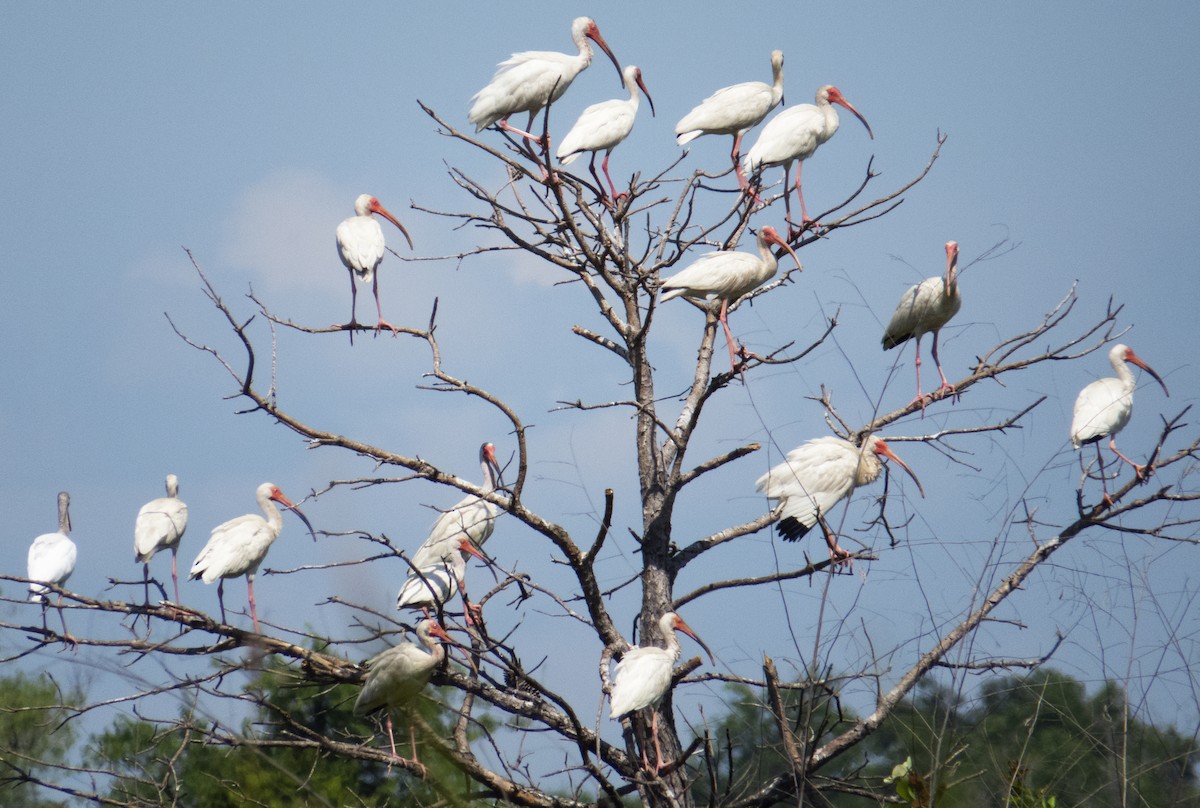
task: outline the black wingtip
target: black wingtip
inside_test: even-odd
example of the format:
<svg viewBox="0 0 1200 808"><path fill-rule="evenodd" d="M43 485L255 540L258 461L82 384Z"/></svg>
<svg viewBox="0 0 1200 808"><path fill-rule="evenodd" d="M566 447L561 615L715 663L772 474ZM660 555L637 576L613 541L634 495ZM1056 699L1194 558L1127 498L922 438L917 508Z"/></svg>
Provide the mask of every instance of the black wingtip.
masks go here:
<svg viewBox="0 0 1200 808"><path fill-rule="evenodd" d="M792 542L798 541L805 536L811 527L803 524L794 517L786 517L779 522L777 527L778 531L785 541Z"/></svg>

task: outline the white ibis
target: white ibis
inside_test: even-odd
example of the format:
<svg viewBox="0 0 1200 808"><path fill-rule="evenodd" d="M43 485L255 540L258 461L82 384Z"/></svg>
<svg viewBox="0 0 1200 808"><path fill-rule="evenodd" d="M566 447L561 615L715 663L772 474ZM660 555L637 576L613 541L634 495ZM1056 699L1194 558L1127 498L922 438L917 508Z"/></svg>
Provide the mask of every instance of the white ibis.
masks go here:
<svg viewBox="0 0 1200 808"><path fill-rule="evenodd" d="M282 517L274 502L278 502L298 515L315 539L311 525L306 517L283 493L276 485L268 482L260 485L256 490L256 498L264 516L247 514L228 521L214 528L209 539L191 566L189 579L201 578L207 585L219 579L218 596L223 624L226 620L223 599L223 583L226 578L246 576L249 602L255 632L260 633L256 612L253 583L257 569L282 529Z"/></svg>
<svg viewBox="0 0 1200 808"><path fill-rule="evenodd" d="M836 87L826 84L817 91L815 105L805 104L791 107L778 114L765 126L744 160L744 167L747 172L760 172L764 167L780 165L784 167L784 195L788 221L791 226L790 199L788 180L791 164L798 161L795 188L800 201L802 216L802 227L811 220L807 216L801 186L801 173L804 161L835 134L839 125L838 115L833 105L841 105L853 113L864 124L872 140L873 133L867 121L844 97Z"/></svg>
<svg viewBox="0 0 1200 808"><path fill-rule="evenodd" d="M174 585L175 601L179 602L177 570L177 550L187 525L188 511L186 504L178 498L178 477L174 474L168 474L165 479L166 496L154 499L142 506L138 513L134 528L135 560L143 565L148 599L149 561L159 550L170 549L172 556L172 577Z"/></svg>
<svg viewBox="0 0 1200 808"><path fill-rule="evenodd" d="M666 647L648 646L633 648L625 652L617 664L610 699L610 719L619 720L629 714L658 704L670 688L673 665L681 656L681 647L674 631L681 631L699 643L715 666L711 650L675 612L667 612L659 619L658 626ZM664 767L658 739L658 716L656 708L652 713L651 727L659 770ZM643 765L649 768L643 748Z"/></svg>
<svg viewBox="0 0 1200 808"><path fill-rule="evenodd" d="M900 465L912 478L923 496L923 489L915 474L890 448L883 438L869 436L860 448L849 441L833 436L824 436L809 441L788 453L786 460L772 468L756 481L756 488L768 498L780 500L781 512L778 530L786 541L798 541L820 520L833 561L844 561L851 555L840 547L824 519L829 510L858 487L875 481L883 470L882 460L886 458Z"/></svg>
<svg viewBox="0 0 1200 808"><path fill-rule="evenodd" d="M500 512L500 507L472 493L439 516L426 539L410 559L417 569L434 568L461 551L460 539L465 537L476 547L481 547L493 532L495 520ZM479 457L484 480L480 487L484 494L490 494L503 484L500 467L496 459L494 444L487 442L480 447Z"/></svg>
<svg viewBox="0 0 1200 808"><path fill-rule="evenodd" d="M415 643L404 641L380 653L366 663L368 674L354 706L354 714L364 716L379 710L405 706L427 685L433 672L445 660L446 650L435 638L449 642L450 638L438 622L430 618L417 623L416 632L424 651ZM390 713L385 717L392 757L397 760L401 760L396 753ZM413 753L412 761L405 761L419 766L416 751L415 733L410 724L410 737Z"/></svg>
<svg viewBox="0 0 1200 808"><path fill-rule="evenodd" d="M1145 466L1135 463L1119 451L1115 445L1115 436L1128 422L1132 413L1133 397L1136 381L1127 364L1134 364L1149 373L1162 387L1165 394L1170 395L1161 377L1126 345L1117 343L1109 352L1109 360L1117 376L1095 380L1085 386L1076 399L1071 430L1071 439L1075 448L1095 442L1103 481L1103 461L1100 455L1099 441L1108 436L1110 449L1122 460L1132 466L1140 479L1146 479ZM1111 501L1105 491L1105 501Z"/></svg>
<svg viewBox="0 0 1200 808"><path fill-rule="evenodd" d="M563 138L556 155L563 165L571 164L582 152L591 152L590 171L595 179L603 202L604 192L594 166L595 155L599 151L605 152L602 168L611 190L614 204L619 197L608 170L608 163L613 149L630 134L639 105L639 90L645 94L654 114L653 101L644 84L640 68L630 65L623 70L624 83L629 93L629 99L614 99L589 106L582 113L577 121Z"/></svg>
<svg viewBox="0 0 1200 808"><path fill-rule="evenodd" d="M578 49L577 55L540 51L517 52L499 64L491 82L472 97L468 117L477 132L495 124L502 129L540 143L541 138L507 124L508 117L519 112L529 112L527 128L531 130L535 114L547 104L559 99L579 73L590 65L593 55L588 39L596 43L616 66L619 77L622 73L619 63L600 33L595 21L587 17L579 17L572 22L572 38Z"/></svg>
<svg viewBox="0 0 1200 808"><path fill-rule="evenodd" d="M371 282L377 306L378 322L376 329L387 327L395 333L397 328L384 320L379 299L377 270L384 256L385 242L381 225L371 214L379 214L394 224L404 235L411 250L414 246L411 238L401 223L371 194L361 194L355 201L355 216L346 219L337 226L336 235L340 258L349 271L352 294L352 318L347 326L352 344L356 320L356 301L357 289L355 277L364 282Z"/></svg>
<svg viewBox="0 0 1200 808"><path fill-rule="evenodd" d="M464 604L470 616L471 605L467 600L464 580L467 556L473 556L487 562L486 558L466 536L460 536L456 552L430 566L411 569L397 596L396 609L422 609L427 615L430 608L439 609L461 589L464 594Z"/></svg>
<svg viewBox="0 0 1200 808"><path fill-rule="evenodd" d="M762 82L744 82L719 89L694 108L678 122L675 128L677 144L682 146L703 135L710 134L732 135L734 139L731 156L739 184L743 191L749 193L750 189L741 165L740 147L744 134L757 125L783 100L783 72L784 56L780 49L771 52L773 83L769 85Z"/></svg>
<svg viewBox="0 0 1200 808"><path fill-rule="evenodd" d="M954 386L948 382L941 367L938 352L938 340L941 328L960 310L961 302L957 279L958 244L950 240L945 246L947 258L945 275L931 277L912 287L902 296L882 339L883 350L889 350L911 339L915 340L916 348L915 364L917 377L917 394L914 402L920 400L923 412L925 399L922 395L920 381L920 339L926 333L933 332L931 352L941 379L940 391L945 390L952 395L956 392Z"/></svg>
<svg viewBox="0 0 1200 808"><path fill-rule="evenodd" d="M770 245L777 244L790 254L796 262L799 271L803 269L794 251L772 226L763 226L757 233L758 255L729 250L722 250L704 255L675 275L662 282L662 289L667 290L661 297L662 302L682 295L691 299L721 300L719 319L725 331L733 372L737 372L734 339L728 324L727 317L729 307L739 299L772 278L777 273L778 263Z"/></svg>
<svg viewBox="0 0 1200 808"><path fill-rule="evenodd" d="M27 559L27 578L31 581L28 586L31 601L41 603L43 607L43 624L45 628L45 612L48 602L46 595L49 590L45 583L60 586L66 582L75 568L77 553L76 545L69 537L71 526L69 511L70 498L68 492L58 492L58 532L38 535L29 548ZM64 615L61 608L62 598L60 593L59 600L64 639L68 642L74 642L66 627Z"/></svg>

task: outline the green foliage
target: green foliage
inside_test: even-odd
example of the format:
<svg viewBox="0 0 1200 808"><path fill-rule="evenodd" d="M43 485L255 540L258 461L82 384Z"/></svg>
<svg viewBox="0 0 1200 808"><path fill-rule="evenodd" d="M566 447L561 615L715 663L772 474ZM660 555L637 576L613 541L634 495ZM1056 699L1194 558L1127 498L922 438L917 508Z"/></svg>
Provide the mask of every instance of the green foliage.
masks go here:
<svg viewBox="0 0 1200 808"><path fill-rule="evenodd" d="M1159 729L1127 715L1123 690L1110 682L1089 698L1082 683L1052 670L1043 670L1028 675L1000 677L983 686L975 698L966 702L954 691L925 682L849 760L839 760L819 772L821 779L837 776L880 795L896 795L914 808L1153 808L1200 808L1200 789L1196 769L1198 743L1171 728ZM731 688L733 707L716 728L715 737L733 745L730 793L749 793L766 780L766 771L784 760L777 723L751 690L741 687ZM817 743L854 720L852 715L834 712L832 701L808 706L813 716L811 733L793 724L792 733L798 742L809 736ZM834 807L864 806L874 801L824 788L824 793ZM805 700L792 696L786 710L794 720ZM707 797L707 787L702 776L696 792Z"/></svg>
<svg viewBox="0 0 1200 808"><path fill-rule="evenodd" d="M0 761L0 803L9 808L51 808L65 803L45 799L48 792L39 792L37 786L22 779L21 771L38 777L54 766L66 763L75 738L71 723L63 723L69 716L71 706L82 702L82 694L76 690L64 692L47 676L34 677L20 674L0 678Z"/></svg>
<svg viewBox="0 0 1200 808"><path fill-rule="evenodd" d="M259 674L247 689L255 708L228 745L201 742L204 735L193 728L209 725L191 709L182 710L178 720L166 726L125 718L94 740L95 756L121 775L111 785L110 797L139 804L220 808L251 805L292 806L374 806L431 804L462 788L462 775L417 736L421 762L429 768L428 779L415 778L405 769L374 761L340 755L326 749L271 745L276 742L323 737L337 742L388 750L387 731L380 732L384 717L363 719L352 714L358 688L350 685L317 685L301 681L295 672L276 662ZM437 732L448 737L451 714L430 699L419 699L415 711ZM399 711L393 715L398 755L410 757L408 725ZM438 693L431 689L426 693L437 699Z"/></svg>

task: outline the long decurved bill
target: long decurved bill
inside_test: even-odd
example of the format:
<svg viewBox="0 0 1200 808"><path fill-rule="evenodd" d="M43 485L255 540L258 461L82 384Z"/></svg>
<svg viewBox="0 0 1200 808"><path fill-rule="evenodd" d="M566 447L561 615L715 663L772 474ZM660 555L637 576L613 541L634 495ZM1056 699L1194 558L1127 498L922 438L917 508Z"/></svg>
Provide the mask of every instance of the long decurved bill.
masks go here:
<svg viewBox="0 0 1200 808"><path fill-rule="evenodd" d="M314 530L310 522L304 514L281 492L277 492L271 498L296 514L305 524L314 542L318 540Z"/></svg>
<svg viewBox="0 0 1200 808"><path fill-rule="evenodd" d="M844 96L834 87L829 93L828 100L841 106L848 110L857 117L867 130L871 139L873 140L873 132L868 122L856 108L846 100Z"/></svg>
<svg viewBox="0 0 1200 808"><path fill-rule="evenodd" d="M904 469L917 485L922 497L925 497L924 491L919 480L914 473L890 448L882 439L877 441L874 449L877 454L894 462Z"/></svg>
<svg viewBox="0 0 1200 808"><path fill-rule="evenodd" d="M1165 393L1169 398L1169 392L1162 378L1147 364L1130 349L1126 351L1125 361L1134 364L1151 375L1162 387Z"/></svg>
<svg viewBox="0 0 1200 808"><path fill-rule="evenodd" d="M653 100L648 91L643 81L641 71L639 70L636 78L636 82L641 91L645 96L651 108L652 116L655 116L655 109Z"/></svg>
<svg viewBox="0 0 1200 808"><path fill-rule="evenodd" d="M765 241L779 245L784 249L792 256L796 263L799 271L803 271L803 268L797 256L786 240L782 238L774 228L770 226L766 226L762 228L762 233Z"/></svg>
<svg viewBox="0 0 1200 808"><path fill-rule="evenodd" d="M624 75L621 67L617 59L608 45L605 41L600 33L597 25L593 21L589 27L585 35L594 41L599 48L605 52L615 66L620 81L624 84Z"/></svg>
<svg viewBox="0 0 1200 808"><path fill-rule="evenodd" d="M395 216L375 200L371 206L372 212L376 213L392 222L402 233L405 237L408 243L410 250L414 248L413 242L408 232Z"/></svg>
<svg viewBox="0 0 1200 808"><path fill-rule="evenodd" d="M688 625L680 617L676 616L673 628L686 634L694 640L704 649L708 656L712 665L716 665L714 657L710 649Z"/></svg>

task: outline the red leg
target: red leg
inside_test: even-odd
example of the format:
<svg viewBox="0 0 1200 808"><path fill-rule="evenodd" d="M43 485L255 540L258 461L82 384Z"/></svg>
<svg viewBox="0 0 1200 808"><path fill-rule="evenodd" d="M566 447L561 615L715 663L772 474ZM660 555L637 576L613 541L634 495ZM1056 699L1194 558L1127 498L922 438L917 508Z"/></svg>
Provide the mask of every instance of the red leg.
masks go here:
<svg viewBox="0 0 1200 808"><path fill-rule="evenodd" d="M614 184L609 173L608 165L612 150L610 149L606 151L604 159L602 163L602 168L611 190L614 205L618 204L620 199L624 194L618 194Z"/></svg>
<svg viewBox="0 0 1200 808"><path fill-rule="evenodd" d="M597 190L599 194L601 203L608 207L613 207L604 192L603 183L595 169L595 159L596 153L592 152L590 156L589 165L589 170L596 184Z"/></svg>
<svg viewBox="0 0 1200 808"><path fill-rule="evenodd" d="M736 358L735 345L735 341L727 322L728 300L723 300L719 314L719 319L724 329L727 340L727 344L730 356L731 366L731 371L736 374L738 372Z"/></svg>

